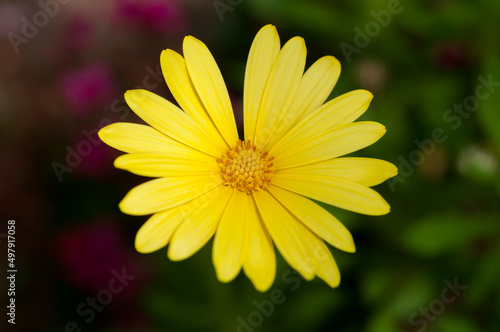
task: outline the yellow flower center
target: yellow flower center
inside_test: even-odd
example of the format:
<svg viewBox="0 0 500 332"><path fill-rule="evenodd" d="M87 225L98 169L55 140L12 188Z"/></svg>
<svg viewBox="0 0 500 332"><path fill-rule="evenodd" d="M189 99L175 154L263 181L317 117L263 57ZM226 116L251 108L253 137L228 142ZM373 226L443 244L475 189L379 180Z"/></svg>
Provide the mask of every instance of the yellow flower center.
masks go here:
<svg viewBox="0 0 500 332"><path fill-rule="evenodd" d="M271 182L271 179L274 173L272 169L274 157L268 157L268 152L259 149L248 140L247 142L241 141L233 148L228 149L221 159L217 159L219 165L221 170L221 173L226 185L229 185L243 192L249 193L266 188L267 184Z"/></svg>

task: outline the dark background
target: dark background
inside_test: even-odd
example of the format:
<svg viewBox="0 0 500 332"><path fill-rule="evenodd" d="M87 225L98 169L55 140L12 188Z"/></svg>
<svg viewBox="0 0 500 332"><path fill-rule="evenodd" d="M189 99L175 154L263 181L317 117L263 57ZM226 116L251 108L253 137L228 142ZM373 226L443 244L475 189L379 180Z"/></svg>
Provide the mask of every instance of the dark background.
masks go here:
<svg viewBox="0 0 500 332"><path fill-rule="evenodd" d="M500 331L500 228L499 171L500 141L500 4L497 0L375 1L224 0L216 1L118 0L0 1L0 195L2 275L7 268L7 220L16 221L16 325L7 325L7 331L236 331L266 331L467 332ZM135 233L147 217L130 217L119 212L118 203L128 190L145 179L113 168L112 161L119 153L101 143L94 135L101 126L116 121L140 122L123 101L123 91L140 86L172 100L158 69L160 52L167 47L180 52L183 38L188 33L202 40L209 47L220 66L237 112L241 112L244 68L251 41L261 25L275 24L283 42L298 34L306 39L309 65L322 55L334 55L342 64L342 75L331 97L363 87L376 95L364 119L383 123L389 131L381 140L358 154L385 159L397 165L401 175L375 188L391 203L392 213L381 217L365 216L329 208L352 231L358 250L352 255L332 249L343 277L339 288L331 289L321 281L304 282L279 258L276 280L268 293L258 293L243 274L229 284L218 283L213 269L210 244L184 262L169 262L165 249L147 256L136 253L133 244ZM2 324L6 323L7 281L2 277ZM89 304L96 295L100 302L94 308Z"/></svg>

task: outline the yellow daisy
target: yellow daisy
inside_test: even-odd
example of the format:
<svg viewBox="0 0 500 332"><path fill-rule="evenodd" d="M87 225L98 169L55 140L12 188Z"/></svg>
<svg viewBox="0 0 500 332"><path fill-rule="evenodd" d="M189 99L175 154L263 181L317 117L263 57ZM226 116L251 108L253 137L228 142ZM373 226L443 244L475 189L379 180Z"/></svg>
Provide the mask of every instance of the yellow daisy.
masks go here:
<svg viewBox="0 0 500 332"><path fill-rule="evenodd" d="M316 61L305 73L306 47L302 37L293 37L282 48L275 26L267 25L260 30L252 43L246 68L244 87L244 140L239 139L229 96L220 70L206 45L190 35L185 38L183 44L184 57L169 49L161 53L161 64L166 82L180 108L165 99L145 90L126 91L125 98L130 108L151 126L128 123L116 123L103 128L99 133L100 138L109 145L127 153L116 159L115 166L139 175L157 178L133 188L120 203L120 210L131 215L152 215L137 233L135 245L140 253L150 253L168 245L168 257L175 261L186 259L195 253L213 237L213 261L218 279L225 283L235 278L242 268L257 290L268 290L275 279L276 269L275 245L285 260L308 281L317 276L334 288L341 282L338 268L325 242L343 251L354 252L355 248L351 234L336 218L309 198L344 209L368 215L382 215L389 212L390 206L372 187L397 174L396 166L383 160L342 156L370 145L384 135L385 127L375 122L354 122L368 107L373 95L368 91L358 90L347 93L325 103L340 75L340 64L333 56L326 56Z"/></svg>

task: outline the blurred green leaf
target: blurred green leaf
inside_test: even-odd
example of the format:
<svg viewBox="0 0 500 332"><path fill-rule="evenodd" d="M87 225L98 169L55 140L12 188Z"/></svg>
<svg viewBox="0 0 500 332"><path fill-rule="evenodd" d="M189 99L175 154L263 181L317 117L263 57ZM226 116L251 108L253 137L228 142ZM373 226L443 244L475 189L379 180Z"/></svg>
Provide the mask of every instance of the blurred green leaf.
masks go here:
<svg viewBox="0 0 500 332"><path fill-rule="evenodd" d="M285 0L256 0L248 2L254 12L273 21L293 22L308 29L325 30L334 30L336 26L341 25L343 20L340 14L330 7L325 3L321 3L309 1Z"/></svg>
<svg viewBox="0 0 500 332"><path fill-rule="evenodd" d="M371 304L375 304L383 298L383 294L386 293L393 281L391 277L392 271L387 266L382 266L375 270L370 270L370 273L364 275L362 278L363 281L361 285L363 291L362 293L364 300Z"/></svg>
<svg viewBox="0 0 500 332"><path fill-rule="evenodd" d="M462 316L456 315L448 315L444 314L444 315L437 317L435 322L429 322L429 332L478 332L485 331L475 326L471 321L467 319Z"/></svg>
<svg viewBox="0 0 500 332"><path fill-rule="evenodd" d="M460 250L468 245L477 238L485 236L493 236L498 233L499 229L496 217L476 216L473 217L457 215L430 215L410 226L401 237L402 244L406 249L415 254L426 256L433 256Z"/></svg>
<svg viewBox="0 0 500 332"><path fill-rule="evenodd" d="M485 100L480 101L477 113L485 130L491 138L494 145L495 145L497 153L500 153L500 130L497 129L500 124L500 113L499 109L500 101L500 87L492 84L489 88L493 89ZM482 76L487 82L491 77L491 81L498 85L500 81L500 64L498 61L499 53L494 53L490 50L484 65ZM486 93L486 89L483 87L483 93Z"/></svg>
<svg viewBox="0 0 500 332"><path fill-rule="evenodd" d="M191 329L198 328L208 329L216 326L216 315L205 305L201 303L192 301L187 301L181 298L173 296L165 292L160 291L156 289L144 296L144 300L147 307L148 312L154 316L157 321L167 328L171 328L170 323L174 326L178 326ZM196 317L196 319L191 318Z"/></svg>
<svg viewBox="0 0 500 332"><path fill-rule="evenodd" d="M498 274L500 270L500 241L496 240L496 242L492 248L488 251L485 254L479 262L477 267L474 271L472 279L470 283L475 286L469 289L466 297L469 302L470 307L477 307L489 296L494 296L498 307L500 304L500 300L498 296L500 293L500 284L498 281Z"/></svg>
<svg viewBox="0 0 500 332"><path fill-rule="evenodd" d="M335 289L315 289L304 292L296 293L298 296L294 297L293 302L288 304L287 311L287 319L283 322L282 331L299 331L316 330L316 327L322 323L330 312L335 311L335 308L341 305L341 299L337 290Z"/></svg>
<svg viewBox="0 0 500 332"><path fill-rule="evenodd" d="M387 310L381 310L375 314L375 316L370 319L367 325L366 332L400 332L397 325L391 312Z"/></svg>

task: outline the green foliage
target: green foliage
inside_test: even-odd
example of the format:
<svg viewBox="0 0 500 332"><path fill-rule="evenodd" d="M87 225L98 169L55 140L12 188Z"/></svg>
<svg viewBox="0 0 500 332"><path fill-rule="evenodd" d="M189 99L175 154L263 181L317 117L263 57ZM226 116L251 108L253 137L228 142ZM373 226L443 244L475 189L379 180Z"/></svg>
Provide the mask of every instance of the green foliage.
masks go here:
<svg viewBox="0 0 500 332"><path fill-rule="evenodd" d="M417 255L432 257L440 256L444 254L457 254L473 245L475 241L485 241L497 238L500 234L498 223L497 216L488 217L482 216L478 216L472 217L460 215L431 215L424 218L413 225L409 226L401 236L402 246L410 252Z"/></svg>

